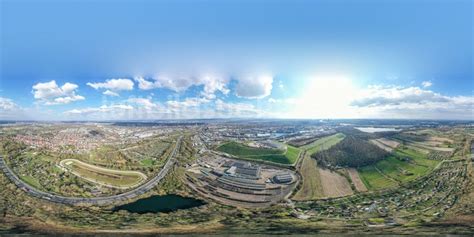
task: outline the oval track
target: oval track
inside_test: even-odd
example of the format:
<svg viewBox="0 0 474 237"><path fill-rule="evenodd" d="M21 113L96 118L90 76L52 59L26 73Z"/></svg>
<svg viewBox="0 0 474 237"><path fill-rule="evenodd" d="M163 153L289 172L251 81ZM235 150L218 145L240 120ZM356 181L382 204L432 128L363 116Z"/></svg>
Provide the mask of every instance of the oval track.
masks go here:
<svg viewBox="0 0 474 237"><path fill-rule="evenodd" d="M103 205L107 205L115 202L119 202L134 198L149 191L159 183L167 174L175 162L175 156L180 147L182 137L179 137L173 150L166 163L156 176L144 184L130 191L112 196L102 197L83 198L79 197L67 197L49 193L42 191L36 189L19 179L9 167L5 163L4 159L0 155L0 168L7 177L18 187L32 196L53 202L72 205L81 204Z"/></svg>

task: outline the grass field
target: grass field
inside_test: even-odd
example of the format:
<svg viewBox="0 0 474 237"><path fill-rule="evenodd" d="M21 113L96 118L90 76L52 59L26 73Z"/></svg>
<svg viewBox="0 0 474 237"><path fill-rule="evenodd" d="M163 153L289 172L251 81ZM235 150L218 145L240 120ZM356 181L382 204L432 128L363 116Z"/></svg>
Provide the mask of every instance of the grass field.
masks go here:
<svg viewBox="0 0 474 237"><path fill-rule="evenodd" d="M360 177L368 189L371 190L381 189L394 186L399 182L400 183L411 181L430 172L440 161L426 159L426 155L415 150L404 147L400 147L389 157L376 163L376 164L364 167L358 169Z"/></svg>
<svg viewBox="0 0 474 237"><path fill-rule="evenodd" d="M263 148L257 148L251 147L235 142L228 142L218 147L217 150L223 152L242 158L247 159L266 161L282 164L289 165L294 164L298 158L300 151L298 148L288 145L286 150L273 149Z"/></svg>
<svg viewBox="0 0 474 237"><path fill-rule="evenodd" d="M37 188L41 187L40 183L36 179L31 176L20 176L21 179L25 182L33 187Z"/></svg>
<svg viewBox="0 0 474 237"><path fill-rule="evenodd" d="M72 159L67 159L60 162L60 166L71 172L71 173L88 181L110 187L124 189L133 187L138 185L146 180L146 176L140 172L132 171L124 171L108 169L93 165L88 164L78 160Z"/></svg>
<svg viewBox="0 0 474 237"><path fill-rule="evenodd" d="M328 149L342 140L346 135L340 133L325 137L324 137L307 145L300 147L306 150L305 156L303 158L299 171L303 177L302 186L292 199L300 201L307 200L312 200L325 197L320 175L319 169L317 166L317 161L309 156L312 154L319 151Z"/></svg>
<svg viewBox="0 0 474 237"><path fill-rule="evenodd" d="M395 186L397 183L389 179L384 177L374 166L366 166L358 169L359 175L366 187L370 190L374 190L386 188Z"/></svg>
<svg viewBox="0 0 474 237"><path fill-rule="evenodd" d="M311 155L319 151L328 149L332 146L336 144L346 137L345 136L345 135L341 133L340 133L335 134L330 136L324 137L304 146L300 148L305 150Z"/></svg>

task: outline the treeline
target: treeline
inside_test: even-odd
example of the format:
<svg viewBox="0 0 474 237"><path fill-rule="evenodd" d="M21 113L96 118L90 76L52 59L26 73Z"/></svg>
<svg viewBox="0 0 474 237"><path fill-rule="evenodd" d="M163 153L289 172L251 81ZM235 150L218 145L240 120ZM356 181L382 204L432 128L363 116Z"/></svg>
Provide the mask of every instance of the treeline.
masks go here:
<svg viewBox="0 0 474 237"><path fill-rule="evenodd" d="M388 156L389 154L388 152L369 142L361 139L354 136L346 135L346 137L340 142L327 150L316 153L311 156L317 160L319 164L326 167L333 167L337 166L344 167L359 167L367 165L372 164Z"/></svg>

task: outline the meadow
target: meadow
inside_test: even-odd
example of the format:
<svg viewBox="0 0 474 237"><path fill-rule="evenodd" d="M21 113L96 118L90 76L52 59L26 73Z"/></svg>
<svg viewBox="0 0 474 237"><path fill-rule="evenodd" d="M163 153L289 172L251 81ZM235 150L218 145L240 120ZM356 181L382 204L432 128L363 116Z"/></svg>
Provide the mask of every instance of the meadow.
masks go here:
<svg viewBox="0 0 474 237"><path fill-rule="evenodd" d="M292 165L296 162L298 158L301 150L297 148L290 145L286 145L287 149L286 150L263 148L250 147L240 143L236 142L228 142L218 147L217 150L223 152L236 156L240 158L253 160L258 161L263 161L276 163L286 165Z"/></svg>

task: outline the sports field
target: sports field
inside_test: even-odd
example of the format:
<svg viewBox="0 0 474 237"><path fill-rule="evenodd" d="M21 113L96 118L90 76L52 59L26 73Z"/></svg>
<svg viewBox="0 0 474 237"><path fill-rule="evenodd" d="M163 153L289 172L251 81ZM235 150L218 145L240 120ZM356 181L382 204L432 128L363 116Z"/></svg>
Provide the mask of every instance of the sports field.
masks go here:
<svg viewBox="0 0 474 237"><path fill-rule="evenodd" d="M148 178L143 173L135 171L125 171L109 169L89 164L78 160L72 159L66 159L61 161L59 165L66 170L77 176L86 180L92 182L109 187L117 188L122 189L126 189L134 187L144 182Z"/></svg>
<svg viewBox="0 0 474 237"><path fill-rule="evenodd" d="M288 145L286 150L250 147L240 143L236 142L228 142L218 147L217 150L223 152L242 158L260 161L265 161L287 165L291 165L295 163L298 158L300 151L298 148Z"/></svg>

